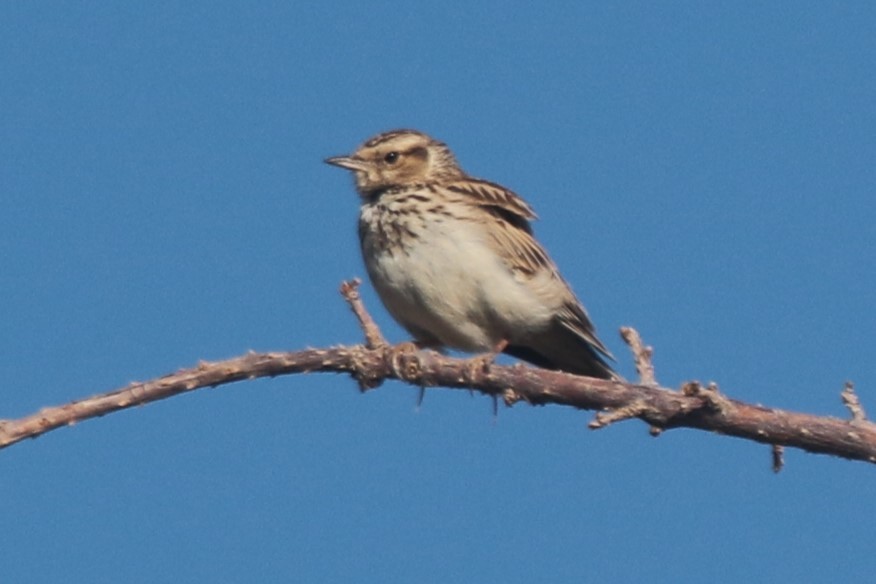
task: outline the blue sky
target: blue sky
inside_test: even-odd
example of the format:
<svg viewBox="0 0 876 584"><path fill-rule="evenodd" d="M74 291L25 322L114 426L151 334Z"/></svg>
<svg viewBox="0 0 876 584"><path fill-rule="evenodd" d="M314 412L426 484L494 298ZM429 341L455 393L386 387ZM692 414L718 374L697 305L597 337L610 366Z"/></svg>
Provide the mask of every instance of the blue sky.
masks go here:
<svg viewBox="0 0 876 584"><path fill-rule="evenodd" d="M349 177L320 161L347 152L372 134L396 127L416 127L448 142L468 172L507 185L528 199L540 215L535 231L579 294L626 375L634 372L616 329L631 324L655 347L658 379L665 385L714 380L732 397L808 412L845 417L838 395L845 379L856 381L864 404L876 413L876 362L873 358L876 218L876 10L871 3L558 3L549 7L496 2L415 4L380 1L303 6L290 3L1 3L0 8L0 362L0 417L6 418L248 350L282 350L358 342L362 335L336 291L341 280L363 274L355 233L357 203ZM415 390L395 383L361 396L350 378L326 375L285 377L204 391L80 424L0 452L0 545L5 582L363 582L700 581L864 581L873 577L874 469L867 465L790 451L782 474L771 473L767 447L683 429L653 439L638 421L589 432L589 414L559 407L502 409L494 419L489 399L449 390L430 390L418 411ZM391 340L406 340L365 286L364 298Z"/></svg>

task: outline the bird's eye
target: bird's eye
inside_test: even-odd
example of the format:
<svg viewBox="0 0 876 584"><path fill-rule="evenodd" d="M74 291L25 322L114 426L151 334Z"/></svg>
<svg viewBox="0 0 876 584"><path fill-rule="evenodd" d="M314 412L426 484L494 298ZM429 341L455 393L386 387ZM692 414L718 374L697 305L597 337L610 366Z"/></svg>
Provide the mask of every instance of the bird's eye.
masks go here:
<svg viewBox="0 0 876 584"><path fill-rule="evenodd" d="M399 153L394 151L387 153L384 157L384 161L389 164L393 164L397 161L399 157Z"/></svg>

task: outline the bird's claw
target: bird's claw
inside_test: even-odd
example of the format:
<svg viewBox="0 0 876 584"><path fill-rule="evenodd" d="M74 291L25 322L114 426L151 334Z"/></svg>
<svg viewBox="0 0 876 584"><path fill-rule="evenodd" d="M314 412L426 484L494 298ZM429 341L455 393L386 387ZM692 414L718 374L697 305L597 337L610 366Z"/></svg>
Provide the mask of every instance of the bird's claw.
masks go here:
<svg viewBox="0 0 876 584"><path fill-rule="evenodd" d="M504 351L508 344L507 340L501 340L490 352L474 356L467 360L466 367L467 372L472 379L477 375L487 373L497 357Z"/></svg>

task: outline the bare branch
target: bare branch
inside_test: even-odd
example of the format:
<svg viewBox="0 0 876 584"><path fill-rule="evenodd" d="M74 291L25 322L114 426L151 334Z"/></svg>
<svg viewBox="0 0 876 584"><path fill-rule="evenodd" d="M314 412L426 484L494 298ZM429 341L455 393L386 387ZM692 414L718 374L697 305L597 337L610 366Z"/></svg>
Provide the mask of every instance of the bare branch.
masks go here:
<svg viewBox="0 0 876 584"><path fill-rule="evenodd" d="M534 405L555 404L603 412L591 424L598 428L633 416L650 425L652 434L682 426L735 436L772 446L776 466L777 447L788 447L876 463L876 425L864 419L862 410L851 421L792 412L739 402L723 395L713 383L704 388L698 382L687 383L680 392L651 385L583 377L519 365L471 367L471 360L450 358L430 350L418 350L409 343L398 346L386 345L364 308L348 287L344 294L353 298L350 303L368 334L370 346L345 346L289 352L251 353L215 363L202 362L195 367L63 405L45 408L21 419L0 421L0 448L84 420L202 388L222 385L249 379L308 372L348 373L364 387L373 387L388 379L397 379L418 387L443 387L476 391L511 404L521 401Z"/></svg>
<svg viewBox="0 0 876 584"><path fill-rule="evenodd" d="M773 444L771 449L772 457L772 468L775 473L779 473L783 469L784 465L784 447L777 444Z"/></svg>
<svg viewBox="0 0 876 584"><path fill-rule="evenodd" d="M848 381L845 385L844 389L841 393L841 397L843 402L849 410L852 416L852 422L867 422L866 414L861 404L857 395L854 390L854 386L852 382Z"/></svg>
<svg viewBox="0 0 876 584"><path fill-rule="evenodd" d="M684 395L702 397L709 408L720 413L726 413L733 405L730 400L721 394L716 383L712 382L704 389L698 381L692 381L683 385L681 390Z"/></svg>
<svg viewBox="0 0 876 584"><path fill-rule="evenodd" d="M591 429L601 429L613 423L624 420L643 416L646 413L648 405L644 402L638 400L634 402L615 409L597 413L594 418L587 426Z"/></svg>
<svg viewBox="0 0 876 584"><path fill-rule="evenodd" d="M352 280L343 282L340 288L340 293L348 303L361 326L365 335L367 348L372 349L382 347L388 345L379 328L365 308L359 293L360 279L355 278Z"/></svg>
<svg viewBox="0 0 876 584"><path fill-rule="evenodd" d="M639 376L639 382L643 385L657 385L652 359L653 353L653 348L649 346L644 345L638 332L633 327L622 327L620 330L621 337L630 348L633 354L636 369Z"/></svg>

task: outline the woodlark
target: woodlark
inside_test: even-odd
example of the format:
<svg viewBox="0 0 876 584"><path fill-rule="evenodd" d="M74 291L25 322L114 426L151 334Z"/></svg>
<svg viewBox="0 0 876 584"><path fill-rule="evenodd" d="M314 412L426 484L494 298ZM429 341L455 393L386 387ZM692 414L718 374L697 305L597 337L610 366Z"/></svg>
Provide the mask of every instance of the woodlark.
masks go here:
<svg viewBox="0 0 876 584"><path fill-rule="evenodd" d="M618 378L604 359L613 357L597 336L587 313L541 245L535 239L529 222L537 217L529 205L519 196L498 184L471 177L462 170L447 145L415 130L395 130L370 138L353 155L328 158L327 163L353 171L361 203L358 230L364 262L373 285L390 314L411 333L420 346L441 346L471 352L506 353L542 367L606 379Z"/></svg>

